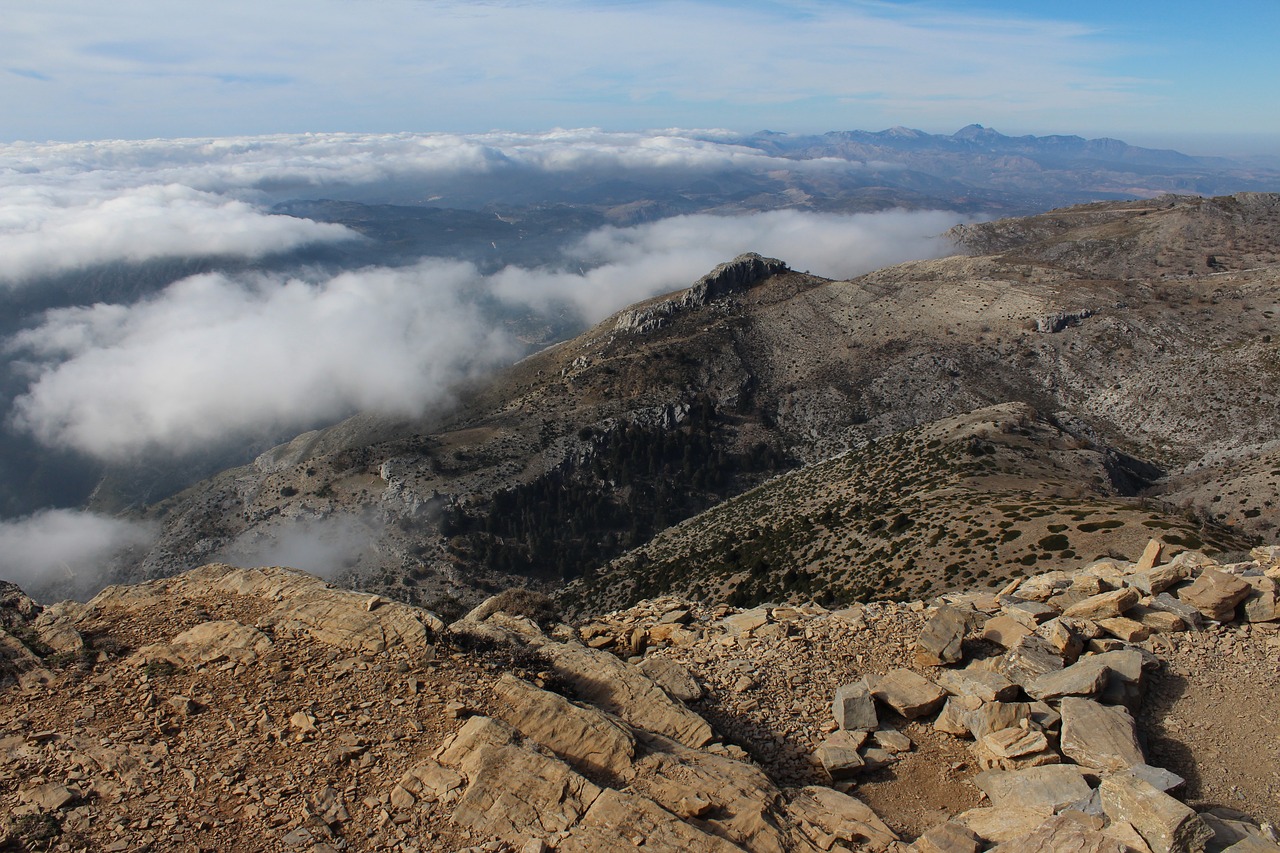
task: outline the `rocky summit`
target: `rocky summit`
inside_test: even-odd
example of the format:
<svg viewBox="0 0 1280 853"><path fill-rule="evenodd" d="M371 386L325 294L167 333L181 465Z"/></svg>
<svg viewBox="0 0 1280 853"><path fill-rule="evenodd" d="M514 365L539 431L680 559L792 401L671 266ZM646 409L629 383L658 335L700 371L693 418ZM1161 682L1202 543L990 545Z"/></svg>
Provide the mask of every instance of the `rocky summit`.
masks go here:
<svg viewBox="0 0 1280 853"><path fill-rule="evenodd" d="M210 565L165 579L109 588L88 602L39 606L11 584L0 590L0 814L0 848L8 850L527 851L1137 851L1279 851L1280 742L1275 738L1274 687L1280 668L1280 547L1261 547L1230 564L1155 541L1130 555L1022 575L1005 584L914 601L867 603L832 609L811 602L740 609L665 596L574 624L561 622L550 598L528 591L508 590L448 625L427 610L332 585L294 570Z"/></svg>

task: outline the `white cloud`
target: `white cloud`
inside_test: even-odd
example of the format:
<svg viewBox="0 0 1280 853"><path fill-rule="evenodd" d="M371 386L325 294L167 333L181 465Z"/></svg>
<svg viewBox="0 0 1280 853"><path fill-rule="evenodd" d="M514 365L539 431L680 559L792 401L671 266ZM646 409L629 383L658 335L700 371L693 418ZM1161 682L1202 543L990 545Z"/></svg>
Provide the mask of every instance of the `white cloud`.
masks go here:
<svg viewBox="0 0 1280 853"><path fill-rule="evenodd" d="M15 402L13 424L46 442L116 461L147 450L182 452L231 437L308 426L363 409L414 416L445 399L453 382L510 361L518 351L499 323L476 306L476 296L490 293L518 307L571 302L587 320L597 320L637 300L689 285L712 267L746 250L776 256L796 267L835 277L850 276L891 262L938 255L947 249L937 235L956 221L955 214L895 212L846 216L781 211L733 217L684 216L630 228L607 228L588 235L566 252L566 270L508 268L486 279L470 264L431 259L404 269L370 268L312 281L264 275L233 278L217 273L187 278L136 304L66 308L47 312L36 327L20 332L8 342L9 355L23 359L32 384Z"/></svg>
<svg viewBox="0 0 1280 853"><path fill-rule="evenodd" d="M414 414L446 394L450 384L476 370L509 359L514 350L463 296L476 274L470 265L436 261L410 268L361 270L314 282L257 275L239 281L216 273L188 278L137 304L67 308L48 312L38 327L19 333L9 344L10 351L26 355L34 381L14 405L14 423L50 444L70 447L107 459L122 459L151 448L180 452L241 435L335 419L357 409Z"/></svg>
<svg viewBox="0 0 1280 853"><path fill-rule="evenodd" d="M72 510L59 509L42 511L23 518L0 521L0 578L16 583L38 600L48 590L78 592L95 591L108 575L113 559L127 549L146 547L153 539L154 529L149 525Z"/></svg>
<svg viewBox="0 0 1280 853"><path fill-rule="evenodd" d="M156 258L202 256L237 256L255 258L316 242L352 239L358 235L344 227L286 216L265 214L246 203L176 184L143 186L100 195L59 191L58 187L25 185L10 189L0 202L0 283L17 284L35 276L69 271L85 266L116 261L138 262Z"/></svg>
<svg viewBox="0 0 1280 853"><path fill-rule="evenodd" d="M240 567L282 566L299 569L332 580L353 566L357 558L372 546L379 533L378 526L365 519L349 515L338 515L322 518L288 518L255 526L228 545L218 556L218 560Z"/></svg>
<svg viewBox="0 0 1280 853"><path fill-rule="evenodd" d="M607 227L590 233L565 252L582 270L575 272L506 268L491 280L497 294L512 300L544 305L549 298L573 302L588 321L598 320L634 302L686 286L718 264L749 251L781 259L793 268L837 279L849 278L903 260L937 257L955 250L942 233L962 220L958 214L941 211L899 211L846 215L784 210L737 216L695 215L679 216L628 228Z"/></svg>

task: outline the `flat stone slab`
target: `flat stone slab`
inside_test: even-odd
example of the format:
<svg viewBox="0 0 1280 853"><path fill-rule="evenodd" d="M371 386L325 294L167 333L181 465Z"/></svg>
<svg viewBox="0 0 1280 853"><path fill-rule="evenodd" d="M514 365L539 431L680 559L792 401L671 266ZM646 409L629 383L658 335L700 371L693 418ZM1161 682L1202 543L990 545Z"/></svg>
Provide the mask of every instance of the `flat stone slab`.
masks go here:
<svg viewBox="0 0 1280 853"><path fill-rule="evenodd" d="M936 684L907 669L896 669L877 679L871 692L875 698L885 703L907 719L915 719L932 713L940 708L946 698L946 692Z"/></svg>
<svg viewBox="0 0 1280 853"><path fill-rule="evenodd" d="M1096 696L1104 689L1110 675L1110 669L1090 658L1085 658L1077 663L1056 672L1049 673L1036 679L1026 688L1029 695L1036 699L1047 700L1059 699L1065 696Z"/></svg>
<svg viewBox="0 0 1280 853"><path fill-rule="evenodd" d="M1064 815L1050 817L1030 834L1000 844L995 850L999 853L1063 853L1067 851L1074 853L1129 853L1129 848L1122 842L1086 825L1080 821Z"/></svg>
<svg viewBox="0 0 1280 853"><path fill-rule="evenodd" d="M1114 822L1126 821L1134 826L1154 853L1200 853L1213 835L1212 829L1187 805L1130 774L1117 774L1103 778L1100 788L1101 801L1106 815Z"/></svg>
<svg viewBox="0 0 1280 853"><path fill-rule="evenodd" d="M1026 688L1038 678L1049 673L1064 669L1063 654L1047 640L1040 636L1032 634L1020 639L1006 654L1001 664L1002 672L1013 682Z"/></svg>
<svg viewBox="0 0 1280 853"><path fill-rule="evenodd" d="M867 738L864 732L853 733L846 731L837 731L821 743L814 753L827 772L833 783L848 780L863 771L866 763L858 751Z"/></svg>
<svg viewBox="0 0 1280 853"><path fill-rule="evenodd" d="M1207 618L1222 622L1228 621L1233 618L1237 605L1252 592L1253 587L1245 581L1230 574L1211 568L1203 568L1201 573L1191 585L1178 590L1178 598L1194 607Z"/></svg>
<svg viewBox="0 0 1280 853"><path fill-rule="evenodd" d="M1020 688L1002 674L994 671L974 668L961 670L943 669L936 674L937 683L949 693L960 696L970 696L987 702L1013 700L1017 695Z"/></svg>
<svg viewBox="0 0 1280 853"><path fill-rule="evenodd" d="M1061 741L1060 747L1063 754L1082 766L1103 771L1121 771L1138 764L1145 764L1145 758L1138 744L1134 719L1124 708L1103 705L1088 699L1067 696L1061 701L1060 711L1062 718Z"/></svg>
<svg viewBox="0 0 1280 853"><path fill-rule="evenodd" d="M1076 765L1057 764L1012 771L991 770L978 774L973 781L989 798L993 806L1000 808L1030 809L1049 815L1090 795L1091 790L1082 770Z"/></svg>
<svg viewBox="0 0 1280 853"><path fill-rule="evenodd" d="M1069 606L1063 611L1063 615L1070 618L1082 618L1095 620L1120 616L1127 610L1137 604L1140 598L1138 591L1127 587L1091 596Z"/></svg>

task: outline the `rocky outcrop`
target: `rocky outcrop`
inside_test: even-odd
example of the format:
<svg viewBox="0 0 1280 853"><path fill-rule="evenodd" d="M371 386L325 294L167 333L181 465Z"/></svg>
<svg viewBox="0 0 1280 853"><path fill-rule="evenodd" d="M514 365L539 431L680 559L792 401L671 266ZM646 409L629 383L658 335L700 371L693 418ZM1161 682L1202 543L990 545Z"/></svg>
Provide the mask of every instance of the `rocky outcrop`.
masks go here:
<svg viewBox="0 0 1280 853"><path fill-rule="evenodd" d="M763 257L755 253L744 253L728 262L718 265L679 295L652 304L627 310L618 315L615 327L616 331L643 334L662 328L671 316L683 311L704 306L728 295L743 292L768 278L790 271L783 261Z"/></svg>
<svg viewBox="0 0 1280 853"><path fill-rule="evenodd" d="M1166 607L1204 599L1206 583L1234 598L1236 579L1255 592L1280 577L1279 552L1259 548L1251 561L1221 565L1195 554L1136 562L1113 559L1021 579L1002 588L945 595L931 602L871 603L833 611L814 604L736 610L665 598L582 625L542 627L494 602L446 628L425 611L341 589L289 570L208 566L168 580L108 590L87 605L13 608L10 638L40 678L9 679L0 693L0 845L32 847L36 831L61 832L92 850L167 849L190 843L290 851L372 850L605 851L916 851L1129 851L1280 850L1269 823L1204 804L1219 796L1158 765L1160 752L1138 735L1152 722L1142 698L1162 661L1180 647L1238 656L1246 636L1273 658L1280 635L1242 598L1226 623L1170 623L1137 640L1118 637L1107 622L1140 617L1167 595ZM55 653L28 628L40 621L48 631L75 631L81 651ZM980 639L997 619L1026 630L1001 646ZM1150 580L1160 569L1182 577L1152 596ZM950 650L929 665L917 656L921 649ZM912 810L920 797L937 798L938 806Z"/></svg>

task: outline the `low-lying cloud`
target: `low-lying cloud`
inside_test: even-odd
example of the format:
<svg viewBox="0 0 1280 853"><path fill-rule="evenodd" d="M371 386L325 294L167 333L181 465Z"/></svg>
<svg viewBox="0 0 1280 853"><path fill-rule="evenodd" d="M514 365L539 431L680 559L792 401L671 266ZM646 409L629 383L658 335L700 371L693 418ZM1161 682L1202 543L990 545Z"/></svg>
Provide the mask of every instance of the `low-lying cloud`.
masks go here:
<svg viewBox="0 0 1280 853"><path fill-rule="evenodd" d="M299 427L361 409L411 415L445 395L451 382L510 358L516 351L465 295L476 274L469 264L433 260L411 268L357 270L317 281L259 275L233 278L215 272L177 281L156 296L131 305L100 305L50 310L38 327L17 334L8 348L23 358L34 380L14 404L13 423L51 445L70 447L107 460L122 460L145 450L184 452L240 434Z"/></svg>
<svg viewBox="0 0 1280 853"><path fill-rule="evenodd" d="M520 351L498 318L481 307L484 299L494 297L523 312L569 303L588 321L598 320L632 302L689 285L712 267L746 250L776 256L798 269L843 278L893 262L940 255L949 247L938 235L958 217L941 212L834 215L782 211L733 217L683 216L631 228L609 228L594 232L569 249L561 269L508 268L486 278L468 263L430 258L408 268L371 268L311 279L260 274L234 277L218 273L187 278L140 302L57 309L8 341L7 349L31 378L27 390L15 400L11 423L46 443L118 462L148 451L179 453L232 437L303 428L359 410L413 416L441 403L457 381L510 362Z"/></svg>
<svg viewBox="0 0 1280 853"><path fill-rule="evenodd" d="M313 243L353 239L359 236L343 226L266 213L248 203L177 184L132 187L115 194L88 194L68 192L49 187L28 187L8 193L0 204L0 284L15 285L41 275L65 272L87 266L118 261L138 262L167 257L234 256L254 259Z"/></svg>
<svg viewBox="0 0 1280 853"><path fill-rule="evenodd" d="M0 578L16 583L36 599L45 600L52 596L81 594L96 591L109 575L113 561L125 551L144 548L152 541L155 531L152 525L73 510L57 509L42 511L26 517L0 522Z"/></svg>
<svg viewBox="0 0 1280 853"><path fill-rule="evenodd" d="M377 526L366 519L350 515L339 515L322 518L295 518L258 526L240 536L219 554L218 560L240 567L280 566L298 569L332 580L353 567L359 557L374 543L379 531Z"/></svg>

